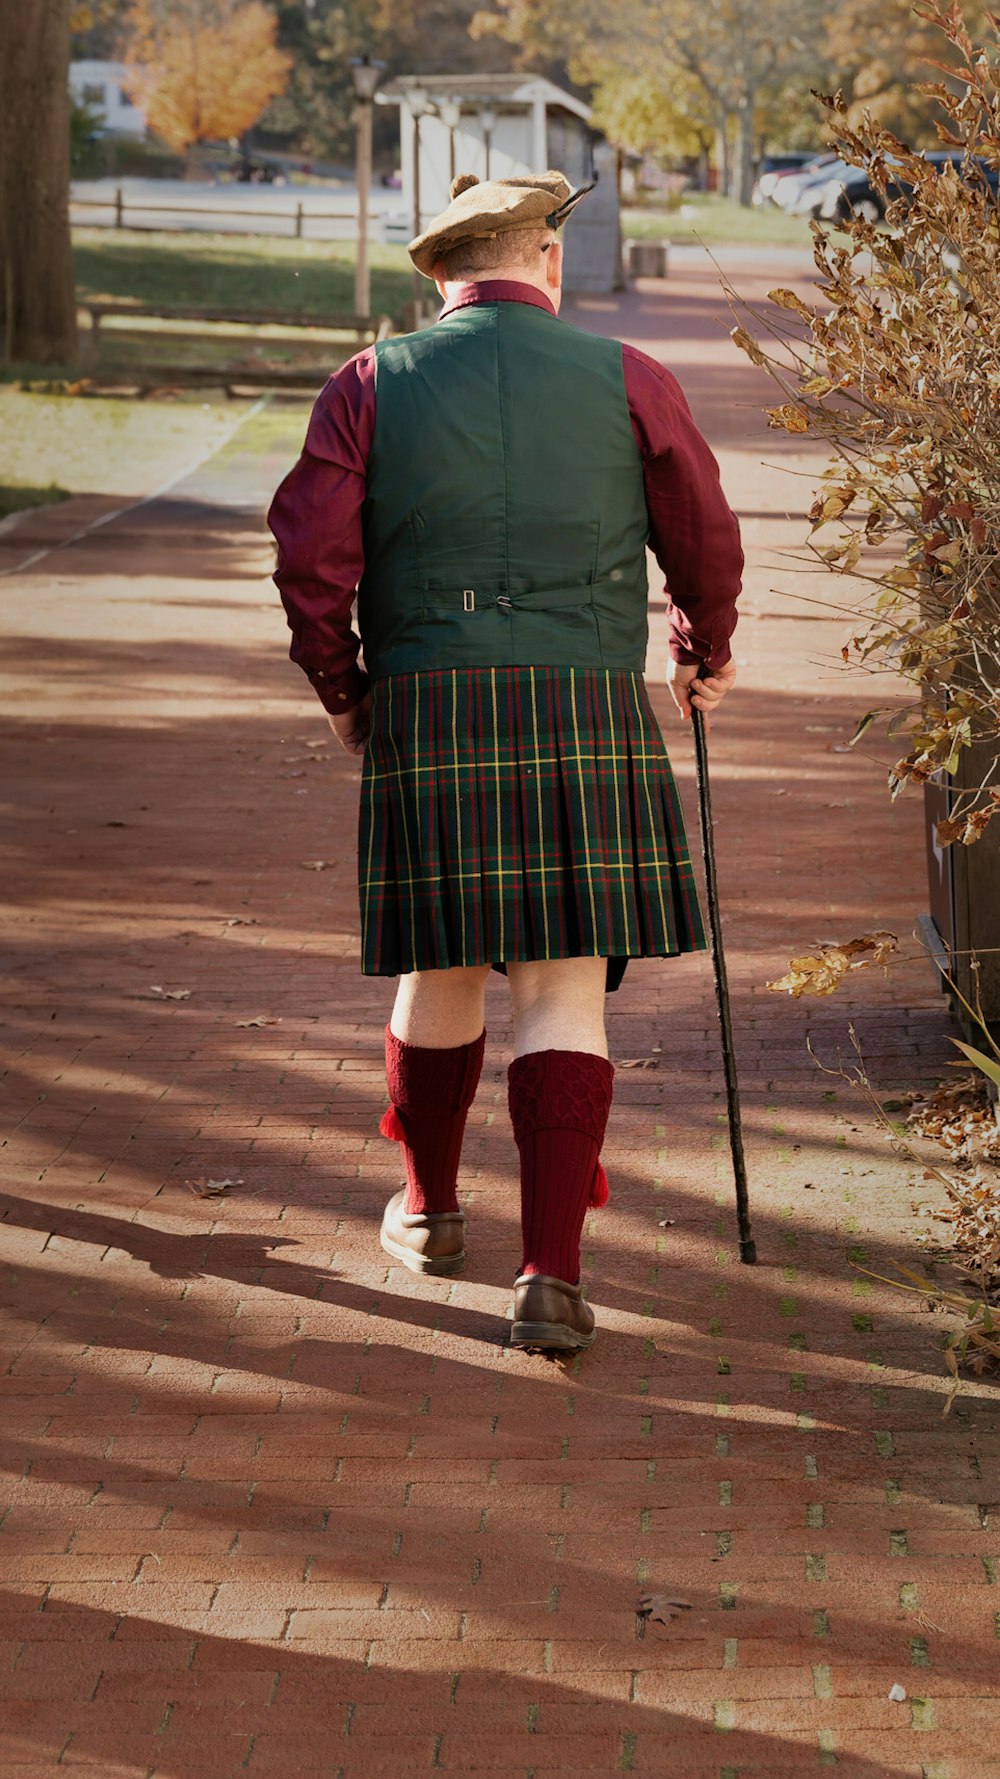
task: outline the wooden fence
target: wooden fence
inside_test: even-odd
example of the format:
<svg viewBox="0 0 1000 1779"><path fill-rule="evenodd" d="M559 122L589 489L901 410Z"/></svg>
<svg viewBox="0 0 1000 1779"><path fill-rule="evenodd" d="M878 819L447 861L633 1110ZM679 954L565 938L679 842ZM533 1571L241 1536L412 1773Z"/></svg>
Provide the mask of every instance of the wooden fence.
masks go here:
<svg viewBox="0 0 1000 1779"><path fill-rule="evenodd" d="M121 187L117 187L113 196L103 199L70 197L71 214L80 209L94 209L113 213L112 221L89 226L129 229L134 232L159 232L159 224L127 221L127 213L177 215L189 218L212 216L251 221L257 219L288 221L294 238L303 239L307 222L343 222L358 226L357 209L318 211L306 207L300 199L293 210L233 207L177 203L169 204L125 199ZM251 227L227 227L226 233L251 235L262 232ZM383 221L380 212L370 211L368 217L369 225ZM191 222L186 225L177 225L177 232L196 228Z"/></svg>

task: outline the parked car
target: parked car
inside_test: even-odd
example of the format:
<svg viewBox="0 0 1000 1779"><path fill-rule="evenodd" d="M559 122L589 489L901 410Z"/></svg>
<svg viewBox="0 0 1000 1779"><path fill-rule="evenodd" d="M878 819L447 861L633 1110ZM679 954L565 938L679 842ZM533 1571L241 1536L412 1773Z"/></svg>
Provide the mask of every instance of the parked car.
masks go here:
<svg viewBox="0 0 1000 1779"><path fill-rule="evenodd" d="M838 158L831 152L813 157L799 169L777 175L770 193L770 200L788 213L792 211L799 193L810 181L825 169L834 165Z"/></svg>
<svg viewBox="0 0 1000 1779"><path fill-rule="evenodd" d="M832 157L802 179L790 203L784 206L789 212L811 220L819 216L827 194L832 189L835 182L841 184L851 170L848 163L836 157Z"/></svg>
<svg viewBox="0 0 1000 1779"><path fill-rule="evenodd" d="M771 197L777 181L784 175L800 171L809 162L815 158L812 151L797 151L789 153L762 157L757 170L757 177L752 193L752 202L754 206L760 207Z"/></svg>
<svg viewBox="0 0 1000 1779"><path fill-rule="evenodd" d="M888 181L885 196L872 183L864 169L851 168L842 180L831 178L824 192L823 204L818 213L823 220L842 221L852 215L874 224L884 220L887 203L906 196L912 188L904 181ZM933 150L921 157L940 170L948 166L962 167L964 158L960 150ZM993 192L997 191L997 173L981 161L977 161L976 165Z"/></svg>
<svg viewBox="0 0 1000 1779"><path fill-rule="evenodd" d="M232 176L237 183L272 184L282 186L287 183L287 176L283 167L272 163L244 158L234 163L231 169Z"/></svg>

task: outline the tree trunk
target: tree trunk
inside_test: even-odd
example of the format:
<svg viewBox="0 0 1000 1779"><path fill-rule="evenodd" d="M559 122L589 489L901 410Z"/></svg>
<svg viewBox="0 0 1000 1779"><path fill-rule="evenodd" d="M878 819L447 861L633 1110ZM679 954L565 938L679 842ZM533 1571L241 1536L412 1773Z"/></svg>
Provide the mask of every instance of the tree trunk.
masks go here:
<svg viewBox="0 0 1000 1779"><path fill-rule="evenodd" d="M741 206L747 207L751 205L754 173L754 129L755 95L748 91L742 98L738 109L733 180L733 195Z"/></svg>
<svg viewBox="0 0 1000 1779"><path fill-rule="evenodd" d="M717 189L720 195L727 197L731 196L731 152L729 122L729 113L722 113L716 134Z"/></svg>
<svg viewBox="0 0 1000 1779"><path fill-rule="evenodd" d="M77 353L76 308L69 223L69 104L70 0L30 0L30 4L2 0L0 7L0 348L7 363L73 364Z"/></svg>

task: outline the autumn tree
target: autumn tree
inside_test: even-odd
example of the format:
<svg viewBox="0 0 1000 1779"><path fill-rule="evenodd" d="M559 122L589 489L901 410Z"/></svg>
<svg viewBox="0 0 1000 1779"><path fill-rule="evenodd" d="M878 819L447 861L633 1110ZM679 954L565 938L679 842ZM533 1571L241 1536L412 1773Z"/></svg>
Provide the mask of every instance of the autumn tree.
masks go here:
<svg viewBox="0 0 1000 1779"><path fill-rule="evenodd" d="M73 362L76 354L76 313L68 213L69 171L69 110L70 0L31 0L31 4L0 3L0 336L4 361L41 364Z"/></svg>
<svg viewBox="0 0 1000 1779"><path fill-rule="evenodd" d="M713 116L699 85L667 69L661 79L648 69L642 73L629 72L616 63L593 65L594 90L593 123L616 145L636 155L667 154L696 157L701 168L701 185L707 185L708 158L714 141Z"/></svg>
<svg viewBox="0 0 1000 1779"><path fill-rule="evenodd" d="M130 70L129 93L145 110L151 128L172 148L180 152L207 141L240 136L255 123L270 101L283 90L288 76L289 56L276 45L277 17L258 0L135 0L127 17L126 59Z"/></svg>
<svg viewBox="0 0 1000 1779"><path fill-rule="evenodd" d="M935 140L927 99L919 84L928 78L928 61L956 61L956 51L909 0L839 0L826 19L826 41L837 75L835 84L846 92L849 120L857 125L866 111L907 140L929 145ZM986 8L972 0L966 0L962 8L967 26L980 33L986 24Z"/></svg>
<svg viewBox="0 0 1000 1779"><path fill-rule="evenodd" d="M825 75L821 41L825 0L622 0L612 8L603 0L502 0L492 11L479 14L475 29L499 32L520 44L527 54L563 43L573 53L572 69L582 78L596 78L600 104L600 66L610 64L664 88L679 78L696 86L714 122L723 184L742 204L750 201L755 146L762 107L770 96L796 77L805 88Z"/></svg>
<svg viewBox="0 0 1000 1779"><path fill-rule="evenodd" d="M310 155L332 154L347 157L353 152L355 99L350 66L351 58L366 53L386 63L386 80L400 73L449 71L457 73L509 69L515 52L501 38L472 39L469 28L478 0L317 0L307 8L301 0L276 0L280 44L293 61L286 90L269 108L259 127L279 137L292 138ZM379 109L375 121L395 150L395 118Z"/></svg>

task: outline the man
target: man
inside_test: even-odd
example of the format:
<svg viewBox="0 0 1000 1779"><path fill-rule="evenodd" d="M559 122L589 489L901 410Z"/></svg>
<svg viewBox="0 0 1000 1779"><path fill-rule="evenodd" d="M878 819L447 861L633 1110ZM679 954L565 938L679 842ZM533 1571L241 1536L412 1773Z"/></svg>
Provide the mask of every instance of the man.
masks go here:
<svg viewBox="0 0 1000 1779"><path fill-rule="evenodd" d="M449 1274L464 1264L464 1217L455 1194L462 1138L484 1056L484 991L492 967L507 971L515 1018L508 1101L520 1160L523 1251L515 1286L513 1345L574 1350L594 1341L594 1318L578 1282L584 1212L608 1197L599 1157L613 1092L603 1007L630 957L666 956L705 945L674 781L642 679L647 633L646 539L665 573L671 605L671 692L681 716L714 710L735 679L729 648L742 563L737 524L722 495L716 464L673 377L648 356L559 322L563 254L557 231L579 197L560 174L481 184L469 174L454 181L450 206L409 247L414 266L435 282L445 305L435 326L361 352L330 380L315 405L302 457L277 493L269 519L279 544L277 579L293 634L291 657L307 672L345 749L363 756L360 879L364 972L400 977L385 1043L390 1106L381 1130L401 1144L407 1183L385 1208L381 1246L413 1271ZM359 671L351 611L355 593L366 672Z"/></svg>

